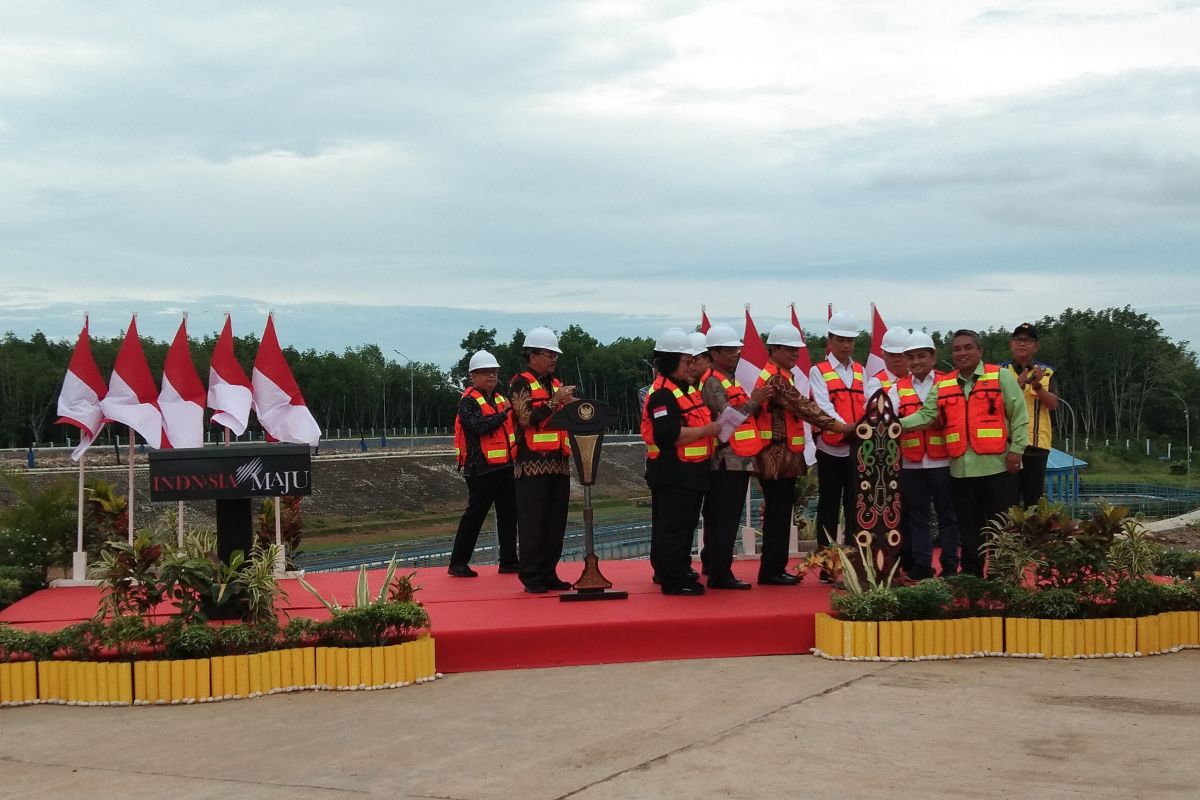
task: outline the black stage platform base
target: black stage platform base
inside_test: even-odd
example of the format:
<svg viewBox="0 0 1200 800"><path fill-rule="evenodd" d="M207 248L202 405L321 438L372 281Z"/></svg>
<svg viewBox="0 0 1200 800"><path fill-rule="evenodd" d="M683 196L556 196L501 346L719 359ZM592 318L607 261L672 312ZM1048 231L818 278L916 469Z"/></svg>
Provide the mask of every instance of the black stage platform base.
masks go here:
<svg viewBox="0 0 1200 800"><path fill-rule="evenodd" d="M570 602L600 600L628 599L628 591L619 590L599 589L582 589L571 593L566 593L559 595L559 600L563 602Z"/></svg>

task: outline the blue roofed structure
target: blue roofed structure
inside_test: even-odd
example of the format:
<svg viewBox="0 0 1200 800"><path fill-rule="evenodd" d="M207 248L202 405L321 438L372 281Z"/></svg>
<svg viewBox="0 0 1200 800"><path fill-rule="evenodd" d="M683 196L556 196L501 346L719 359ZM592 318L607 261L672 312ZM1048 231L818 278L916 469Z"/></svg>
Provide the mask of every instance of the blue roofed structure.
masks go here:
<svg viewBox="0 0 1200 800"><path fill-rule="evenodd" d="M1080 471L1087 466L1086 462L1058 449L1051 448L1048 458L1045 479L1045 492L1047 499L1053 502L1074 503L1078 499L1080 484Z"/></svg>

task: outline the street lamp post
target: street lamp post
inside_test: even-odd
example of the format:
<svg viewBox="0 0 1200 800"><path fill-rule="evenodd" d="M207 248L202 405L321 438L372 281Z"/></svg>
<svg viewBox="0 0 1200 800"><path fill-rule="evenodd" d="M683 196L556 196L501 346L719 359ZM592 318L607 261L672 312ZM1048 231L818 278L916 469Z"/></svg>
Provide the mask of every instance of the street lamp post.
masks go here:
<svg viewBox="0 0 1200 800"><path fill-rule="evenodd" d="M415 370L414 366L415 362L410 358L396 349L392 351L408 362L408 367L410 374L410 452L415 452L415 401L414 382Z"/></svg>
<svg viewBox="0 0 1200 800"><path fill-rule="evenodd" d="M1192 456L1192 449L1190 431L1190 409L1185 399L1178 393L1172 390L1165 390L1170 394L1180 401L1183 406L1185 419L1185 439L1186 471L1185 486L1190 486L1190 471Z"/></svg>

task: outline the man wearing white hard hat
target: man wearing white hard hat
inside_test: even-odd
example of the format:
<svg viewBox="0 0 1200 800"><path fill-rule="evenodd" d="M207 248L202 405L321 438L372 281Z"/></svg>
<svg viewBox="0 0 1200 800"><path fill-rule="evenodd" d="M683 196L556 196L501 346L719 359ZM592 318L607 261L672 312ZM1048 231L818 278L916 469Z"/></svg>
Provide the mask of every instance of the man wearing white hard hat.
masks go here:
<svg viewBox="0 0 1200 800"><path fill-rule="evenodd" d="M646 481L651 493L652 526L650 559L655 579L664 595L701 596L705 591L689 565L693 534L699 521L704 496L709 487L709 463L713 450L717 428L691 379L693 355L688 335L680 329L668 329L657 338L653 355L656 374L642 411L640 430L646 449Z"/></svg>
<svg viewBox="0 0 1200 800"><path fill-rule="evenodd" d="M514 461L520 560L519 575L527 593L569 590L571 584L559 578L556 570L562 551L570 498L570 447L566 432L545 425L550 416L562 406L576 401L573 386L564 386L554 373L560 351L556 335L546 327L536 327L526 334L522 345L527 369L511 379L510 389L517 449Z"/></svg>
<svg viewBox="0 0 1200 800"><path fill-rule="evenodd" d="M884 369L868 377L864 386L864 398L869 399L881 388L891 397L893 387L898 379L908 374L908 361L905 350L911 331L903 328L890 328L885 333L881 343L884 365Z"/></svg>
<svg viewBox="0 0 1200 800"><path fill-rule="evenodd" d="M983 578L986 560L980 551L983 527L1007 511L1016 500L1016 487L1012 476L1020 470L1024 451L1028 443L1028 414L1024 396L1013 371L983 361L979 334L973 330L960 329L951 338L951 358L956 371L937 381L921 406L900 420L905 431L923 428L933 423L941 424L947 453L950 458L950 484L956 510L961 543L961 570ZM949 571L943 560L943 571Z"/></svg>
<svg viewBox="0 0 1200 800"><path fill-rule="evenodd" d="M930 511L931 505L936 511L941 551L940 564L942 574L951 575L958 570L960 537L950 485L949 457L946 449L944 432L936 420L929 428L905 431L900 438L901 460L901 487L904 500L904 519L902 525L902 565L909 579L918 580L933 577ZM908 374L898 379L889 394L899 416L907 416L920 408L937 382L947 378L947 374L936 371L936 348L933 339L925 332L915 331L906 339L905 352L908 362Z"/></svg>
<svg viewBox="0 0 1200 800"><path fill-rule="evenodd" d="M758 579L759 585L795 585L801 579L787 572L788 546L795 500L796 478L808 472L804 456L805 434L803 422L807 421L815 428L842 433L849 431L851 426L836 419L795 389L793 371L801 347L805 346L800 330L788 322L772 327L767 339L768 361L755 383L754 392L765 386L770 393L756 419L764 446L755 458L758 476L764 499L762 548Z"/></svg>
<svg viewBox="0 0 1200 800"><path fill-rule="evenodd" d="M460 520L452 548L448 573L456 577L476 577L477 573L469 565L483 523L490 509L495 506L499 545L499 573L514 573L518 571L517 544L517 518L513 466L516 438L511 416L511 407L505 397L497 391L499 364L490 352L482 350L472 356L468 364L470 385L461 396L455 422L455 448L457 461L468 488L468 504Z"/></svg>
<svg viewBox="0 0 1200 800"><path fill-rule="evenodd" d="M701 553L704 573L708 576L707 585L710 589L749 590L752 584L738 579L732 572L733 552L750 477L756 470L754 458L764 446L757 427L757 415L772 390L762 385L749 396L734 375L742 352L742 341L730 325L718 324L711 326L705 337L709 366L699 379L703 400L714 420L731 406L745 416L745 421L733 431L727 442L718 441L710 463L710 486L704 500L704 548Z"/></svg>
<svg viewBox="0 0 1200 800"><path fill-rule="evenodd" d="M840 311L830 316L827 325L828 353L825 359L810 369L810 388L813 401L826 413L851 429L865 413L864 366L853 359L853 349L860 329L857 320L850 312ZM843 514L848 527L854 516L854 486L856 478L847 437L843 433L827 430L816 441L818 480L817 537L820 547L837 543L839 516ZM832 582L831 574L823 570L820 577L823 582Z"/></svg>

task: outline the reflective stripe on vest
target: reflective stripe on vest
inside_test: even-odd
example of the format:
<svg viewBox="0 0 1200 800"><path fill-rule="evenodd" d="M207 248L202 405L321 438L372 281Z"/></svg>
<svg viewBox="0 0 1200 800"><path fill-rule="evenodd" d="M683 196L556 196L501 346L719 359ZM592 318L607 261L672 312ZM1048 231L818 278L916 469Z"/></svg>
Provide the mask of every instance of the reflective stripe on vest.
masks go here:
<svg viewBox="0 0 1200 800"><path fill-rule="evenodd" d="M830 401L839 417L848 424L855 424L865 414L865 402L862 366L855 362L851 362L852 378L851 386L847 387L839 374L827 358L817 365L826 385ZM826 430L821 433L821 440L831 446L845 445L845 435Z"/></svg>

